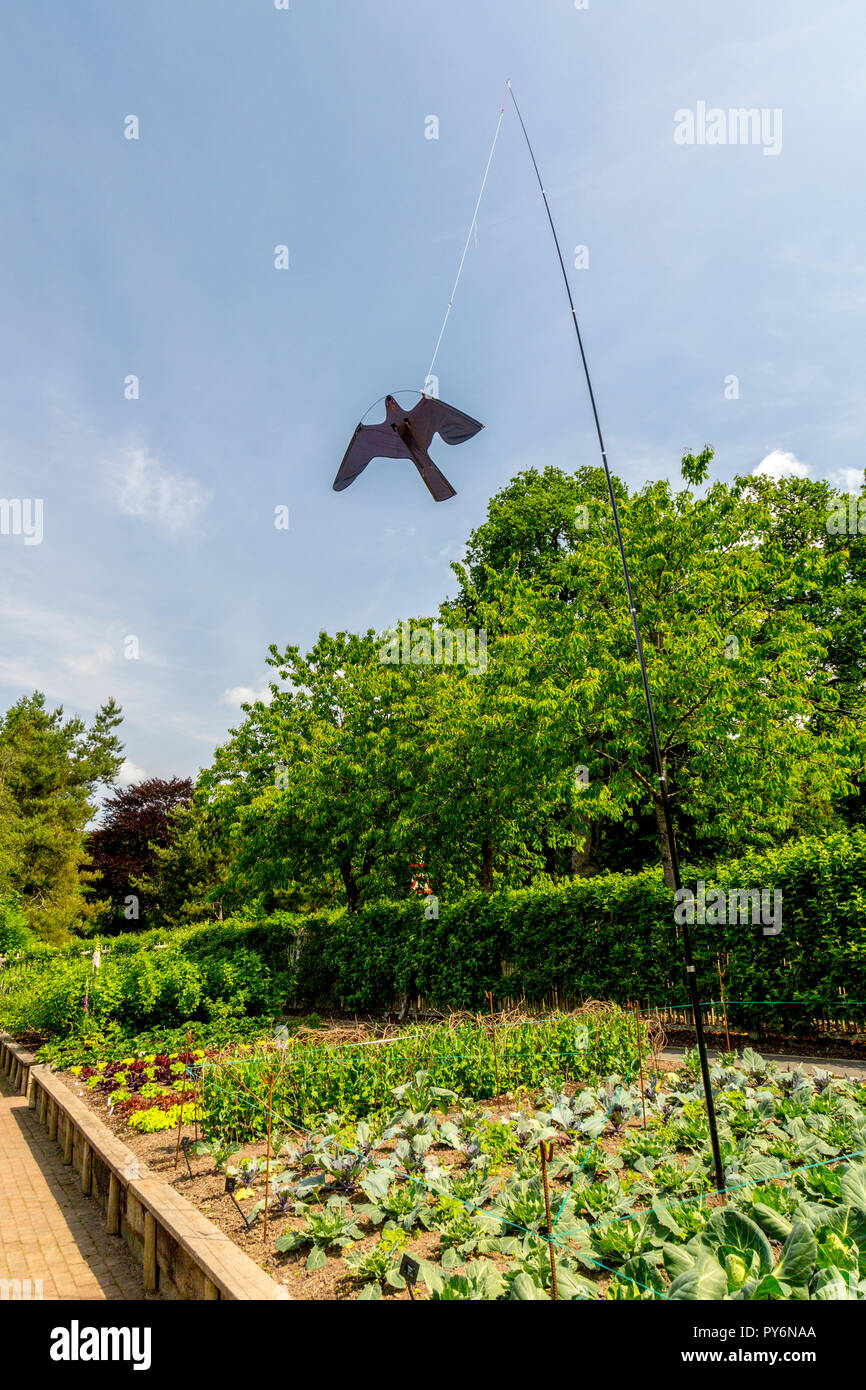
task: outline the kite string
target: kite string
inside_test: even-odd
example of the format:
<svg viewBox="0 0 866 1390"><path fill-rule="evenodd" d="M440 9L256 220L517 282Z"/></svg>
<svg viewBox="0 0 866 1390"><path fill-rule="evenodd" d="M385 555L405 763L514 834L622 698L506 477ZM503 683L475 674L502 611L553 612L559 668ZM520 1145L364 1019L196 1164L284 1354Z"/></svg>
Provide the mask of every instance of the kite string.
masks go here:
<svg viewBox="0 0 866 1390"><path fill-rule="evenodd" d="M469 245L476 226L476 220L485 189L506 106L510 84L510 79L506 87L506 93L501 109L480 189L451 294L427 374L421 391L426 393L442 341L461 276Z"/></svg>

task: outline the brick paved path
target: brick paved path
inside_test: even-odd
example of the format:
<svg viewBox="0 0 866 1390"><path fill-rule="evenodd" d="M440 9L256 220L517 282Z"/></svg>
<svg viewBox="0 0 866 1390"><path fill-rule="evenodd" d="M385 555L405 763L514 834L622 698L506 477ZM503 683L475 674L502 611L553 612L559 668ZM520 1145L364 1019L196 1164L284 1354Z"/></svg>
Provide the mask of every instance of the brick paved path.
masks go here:
<svg viewBox="0 0 866 1390"><path fill-rule="evenodd" d="M0 1298L14 1296L18 1290L3 1283L7 1280L41 1280L44 1299L140 1299L144 1297L140 1268L121 1238L106 1234L104 1214L96 1201L81 1194L78 1172L63 1164L61 1150L39 1123L36 1111L29 1110L26 1099L14 1093L4 1075L0 1079Z"/></svg>

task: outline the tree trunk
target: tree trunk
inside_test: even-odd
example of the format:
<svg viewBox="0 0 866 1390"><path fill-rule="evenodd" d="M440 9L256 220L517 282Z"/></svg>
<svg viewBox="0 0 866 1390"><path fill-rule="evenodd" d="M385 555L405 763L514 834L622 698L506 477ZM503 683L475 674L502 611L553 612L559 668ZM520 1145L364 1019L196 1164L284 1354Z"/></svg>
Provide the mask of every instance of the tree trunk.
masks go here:
<svg viewBox="0 0 866 1390"><path fill-rule="evenodd" d="M596 829L594 825L588 834L582 835L576 832L571 853L569 870L571 877L587 877L592 876L598 871L595 861L595 853L598 847Z"/></svg>
<svg viewBox="0 0 866 1390"><path fill-rule="evenodd" d="M413 996L411 990L407 990L400 993L397 1017L399 1022L404 1022L410 1011L410 1000ZM411 1011L416 1022L418 1014L417 1004L413 1004ZM412 988L415 988L413 978Z"/></svg>
<svg viewBox="0 0 866 1390"><path fill-rule="evenodd" d="M360 898L360 892L352 868L351 859L347 858L340 863L340 871L345 887L348 908L350 912L355 912L358 906Z"/></svg>
<svg viewBox="0 0 866 1390"><path fill-rule="evenodd" d="M669 844L661 796L653 796L654 808L660 837L662 861L664 873L665 884L672 890L675 886L670 844Z"/></svg>
<svg viewBox="0 0 866 1390"><path fill-rule="evenodd" d="M481 848L482 854L481 877L481 888L486 891L493 892L493 870L494 848L491 841L485 840L482 844Z"/></svg>

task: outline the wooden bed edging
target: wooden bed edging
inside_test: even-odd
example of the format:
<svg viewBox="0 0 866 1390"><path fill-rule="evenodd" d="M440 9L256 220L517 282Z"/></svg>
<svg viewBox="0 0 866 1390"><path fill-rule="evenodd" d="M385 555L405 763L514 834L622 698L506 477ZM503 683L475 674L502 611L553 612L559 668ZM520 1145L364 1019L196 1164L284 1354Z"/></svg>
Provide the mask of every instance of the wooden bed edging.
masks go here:
<svg viewBox="0 0 866 1390"><path fill-rule="evenodd" d="M106 1211L106 1231L122 1237L142 1265L145 1291L157 1291L169 1299L289 1300L288 1291L271 1278L226 1235L169 1185L156 1177L59 1078L7 1034L0 1031L0 1067L20 1094L25 1095L52 1139L62 1147L64 1160L79 1172L82 1192L95 1197Z"/></svg>

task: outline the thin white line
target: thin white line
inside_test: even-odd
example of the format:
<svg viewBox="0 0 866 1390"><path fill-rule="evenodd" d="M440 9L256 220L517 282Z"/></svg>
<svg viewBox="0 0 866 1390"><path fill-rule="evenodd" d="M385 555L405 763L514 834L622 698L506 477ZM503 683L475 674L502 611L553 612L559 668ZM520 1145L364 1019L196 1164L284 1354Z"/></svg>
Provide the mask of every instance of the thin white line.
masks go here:
<svg viewBox="0 0 866 1390"><path fill-rule="evenodd" d="M480 190L458 268L457 274L427 374L421 389L425 391L436 361L461 275L484 192L507 101L507 91L510 86L510 80L506 90L506 101L503 102L493 141L482 181Z"/></svg>

